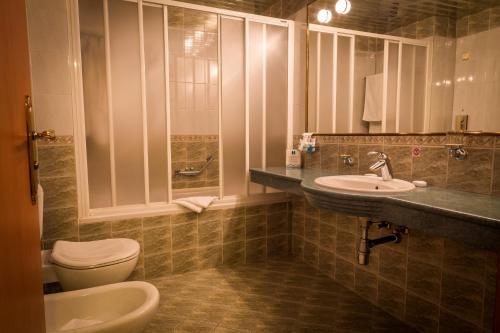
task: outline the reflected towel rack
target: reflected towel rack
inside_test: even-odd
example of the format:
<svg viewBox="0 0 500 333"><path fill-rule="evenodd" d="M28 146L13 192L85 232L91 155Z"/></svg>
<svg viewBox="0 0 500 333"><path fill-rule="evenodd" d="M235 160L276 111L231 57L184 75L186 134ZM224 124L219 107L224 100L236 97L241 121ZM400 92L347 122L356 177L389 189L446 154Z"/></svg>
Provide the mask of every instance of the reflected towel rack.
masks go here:
<svg viewBox="0 0 500 333"><path fill-rule="evenodd" d="M192 167L187 167L183 169L179 169L175 171L175 175L178 176L188 176L190 177L197 176L203 172L209 165L213 160L213 156L210 154L207 158L205 163L200 169L196 170Z"/></svg>

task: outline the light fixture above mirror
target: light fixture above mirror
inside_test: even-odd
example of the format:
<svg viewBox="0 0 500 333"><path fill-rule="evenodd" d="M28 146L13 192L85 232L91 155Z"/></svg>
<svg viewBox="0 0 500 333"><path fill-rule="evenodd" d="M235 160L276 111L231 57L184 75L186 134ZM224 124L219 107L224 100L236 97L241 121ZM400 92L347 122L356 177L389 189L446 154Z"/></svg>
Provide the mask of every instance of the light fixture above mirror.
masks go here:
<svg viewBox="0 0 500 333"><path fill-rule="evenodd" d="M338 14L344 15L348 13L351 9L351 4L349 0L338 0L335 5L335 9Z"/></svg>
<svg viewBox="0 0 500 333"><path fill-rule="evenodd" d="M330 22L332 18L332 13L330 10L326 9L322 9L318 12L317 16L318 22L323 23L325 24Z"/></svg>

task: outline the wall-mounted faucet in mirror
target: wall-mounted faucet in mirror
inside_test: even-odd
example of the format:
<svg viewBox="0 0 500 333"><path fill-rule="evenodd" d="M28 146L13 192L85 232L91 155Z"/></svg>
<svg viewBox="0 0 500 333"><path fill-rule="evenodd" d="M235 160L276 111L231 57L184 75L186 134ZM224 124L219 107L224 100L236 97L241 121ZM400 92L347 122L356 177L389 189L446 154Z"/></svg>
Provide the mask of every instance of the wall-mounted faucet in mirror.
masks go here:
<svg viewBox="0 0 500 333"><path fill-rule="evenodd" d="M435 0L414 6L414 1L399 1L395 11L393 2L359 0L351 3L350 9L347 13L336 11L337 0L317 0L308 5L308 26L305 65L307 71L305 83L304 127L307 132L333 133L420 133L458 131L500 132L500 71L496 70L500 52L492 40L500 40L500 23L495 19L500 11L499 2L465 0L459 3L449 0Z"/></svg>

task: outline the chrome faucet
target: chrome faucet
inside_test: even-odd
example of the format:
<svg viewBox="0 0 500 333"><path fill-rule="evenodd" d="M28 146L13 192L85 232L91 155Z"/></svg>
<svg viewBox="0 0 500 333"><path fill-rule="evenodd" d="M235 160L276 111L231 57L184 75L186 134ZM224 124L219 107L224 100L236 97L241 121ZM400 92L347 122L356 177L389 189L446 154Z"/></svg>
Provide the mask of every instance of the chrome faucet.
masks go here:
<svg viewBox="0 0 500 333"><path fill-rule="evenodd" d="M372 156L377 155L378 161L371 165L369 169L373 171L381 169L382 179L385 181L394 179L393 178L393 170L388 155L382 152L374 151L368 153L368 156Z"/></svg>
<svg viewBox="0 0 500 333"><path fill-rule="evenodd" d="M468 154L465 148L460 144L449 144L445 145L448 149L449 156L457 160L464 160L466 159Z"/></svg>

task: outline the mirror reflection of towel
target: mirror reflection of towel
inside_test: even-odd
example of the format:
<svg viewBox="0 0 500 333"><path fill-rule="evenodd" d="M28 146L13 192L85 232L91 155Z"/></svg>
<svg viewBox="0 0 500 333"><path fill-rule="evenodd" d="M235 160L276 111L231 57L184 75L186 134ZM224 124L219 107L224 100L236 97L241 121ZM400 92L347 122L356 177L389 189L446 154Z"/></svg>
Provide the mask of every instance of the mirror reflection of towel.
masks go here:
<svg viewBox="0 0 500 333"><path fill-rule="evenodd" d="M363 121L374 122L378 121L382 121L382 105L383 83L383 73L372 75L366 77L365 94L365 100L363 117Z"/></svg>

